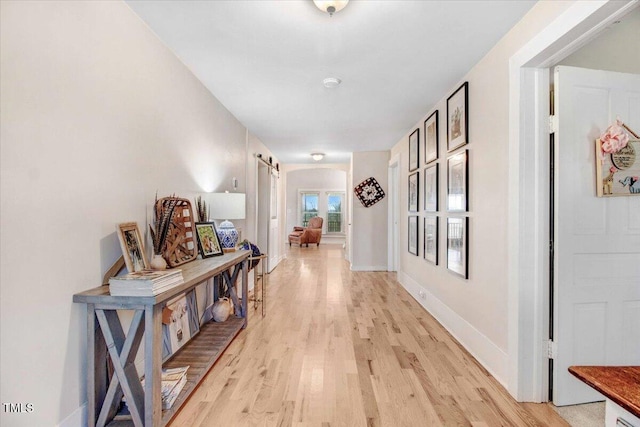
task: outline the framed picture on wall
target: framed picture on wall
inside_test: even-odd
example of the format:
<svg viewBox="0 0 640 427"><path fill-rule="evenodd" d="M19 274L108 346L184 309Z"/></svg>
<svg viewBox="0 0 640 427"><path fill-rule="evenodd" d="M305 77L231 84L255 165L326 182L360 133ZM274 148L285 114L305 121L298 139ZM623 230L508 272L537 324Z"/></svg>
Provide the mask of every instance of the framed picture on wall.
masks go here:
<svg viewBox="0 0 640 427"><path fill-rule="evenodd" d="M408 249L409 253L418 256L418 216L409 216L408 221Z"/></svg>
<svg viewBox="0 0 640 427"><path fill-rule="evenodd" d="M424 173L425 177L424 182L424 207L425 211L430 212L436 212L438 209L438 162L425 169Z"/></svg>
<svg viewBox="0 0 640 427"><path fill-rule="evenodd" d="M409 136L409 172L416 170L419 166L419 129L415 129Z"/></svg>
<svg viewBox="0 0 640 427"><path fill-rule="evenodd" d="M447 220L447 268L454 273L466 279L468 278L468 217L449 217Z"/></svg>
<svg viewBox="0 0 640 427"><path fill-rule="evenodd" d="M438 216L425 216L423 229L424 259L438 266Z"/></svg>
<svg viewBox="0 0 640 427"><path fill-rule="evenodd" d="M467 195L468 183L468 149L448 157L447 203L447 210L451 212L464 212L468 211L468 199Z"/></svg>
<svg viewBox="0 0 640 427"><path fill-rule="evenodd" d="M439 136L438 123L438 110L437 110L429 116L424 123L425 156L425 164L435 160L438 158L438 140Z"/></svg>
<svg viewBox="0 0 640 427"><path fill-rule="evenodd" d="M132 273L135 272L150 268L146 255L141 233L136 222L130 222L126 223L122 223L117 225L118 236L124 259L128 272Z"/></svg>
<svg viewBox="0 0 640 427"><path fill-rule="evenodd" d="M451 151L468 143L468 82L464 82L447 100L447 143L448 151Z"/></svg>
<svg viewBox="0 0 640 427"><path fill-rule="evenodd" d="M419 172L416 172L408 176L408 212L417 212L419 208Z"/></svg>

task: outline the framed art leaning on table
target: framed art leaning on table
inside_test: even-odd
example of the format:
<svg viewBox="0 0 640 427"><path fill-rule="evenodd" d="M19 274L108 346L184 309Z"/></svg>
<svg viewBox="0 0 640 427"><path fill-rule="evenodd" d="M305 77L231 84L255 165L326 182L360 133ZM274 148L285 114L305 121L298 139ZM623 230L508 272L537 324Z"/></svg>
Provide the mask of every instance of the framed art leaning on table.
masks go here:
<svg viewBox="0 0 640 427"><path fill-rule="evenodd" d="M147 259L141 233L136 222L130 222L118 224L117 228L118 236L127 270L131 273L146 269L149 269L149 263Z"/></svg>
<svg viewBox="0 0 640 427"><path fill-rule="evenodd" d="M203 259L204 258L223 255L223 251L219 240L214 222L197 222L195 225L199 249Z"/></svg>

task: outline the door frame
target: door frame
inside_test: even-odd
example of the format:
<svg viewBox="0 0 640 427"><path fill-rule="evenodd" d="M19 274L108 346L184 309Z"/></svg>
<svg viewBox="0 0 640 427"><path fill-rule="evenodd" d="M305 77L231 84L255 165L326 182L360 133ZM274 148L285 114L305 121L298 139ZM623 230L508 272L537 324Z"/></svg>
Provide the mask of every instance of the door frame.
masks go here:
<svg viewBox="0 0 640 427"><path fill-rule="evenodd" d="M398 271L399 223L399 196L400 192L399 185L400 179L399 175L400 167L400 154L397 154L390 159L388 169L388 190L389 194L388 213L388 260L387 271Z"/></svg>
<svg viewBox="0 0 640 427"><path fill-rule="evenodd" d="M549 221L547 215L549 191L546 186L548 169L548 142L549 68L595 38L611 24L638 6L638 0L628 2L602 1L575 2L509 59L509 160L508 193L509 197L508 216L508 281L510 285L508 289L508 391L519 401L543 402L548 400L547 360L545 343L549 318L546 311L549 301L547 286L548 264L547 254Z"/></svg>

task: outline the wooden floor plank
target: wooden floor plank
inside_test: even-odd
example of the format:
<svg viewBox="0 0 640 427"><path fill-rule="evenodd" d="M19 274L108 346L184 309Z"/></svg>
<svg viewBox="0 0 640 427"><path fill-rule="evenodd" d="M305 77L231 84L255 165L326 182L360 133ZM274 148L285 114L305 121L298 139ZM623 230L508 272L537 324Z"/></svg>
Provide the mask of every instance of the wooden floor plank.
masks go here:
<svg viewBox="0 0 640 427"><path fill-rule="evenodd" d="M289 248L286 259L270 274L267 292L267 315L263 318L259 310L250 309L248 328L240 332L174 420L172 426L202 427L215 425L236 426L398 427L429 426L568 426L547 404L520 404L514 401L500 384L427 312L400 286L392 272L351 272L340 246L322 245L318 247Z"/></svg>

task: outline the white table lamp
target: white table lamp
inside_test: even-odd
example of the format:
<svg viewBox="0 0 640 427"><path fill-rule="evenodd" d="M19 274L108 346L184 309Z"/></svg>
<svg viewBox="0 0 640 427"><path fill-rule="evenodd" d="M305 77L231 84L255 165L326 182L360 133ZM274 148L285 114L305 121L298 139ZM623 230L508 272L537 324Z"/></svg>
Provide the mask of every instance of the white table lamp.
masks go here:
<svg viewBox="0 0 640 427"><path fill-rule="evenodd" d="M228 220L237 219L245 219L246 214L245 205L246 194L242 193L233 193L226 192L222 193L211 193L209 197L209 215L216 220L225 219L217 227L218 236L223 249L231 250L235 248L237 244L239 235L233 223Z"/></svg>

